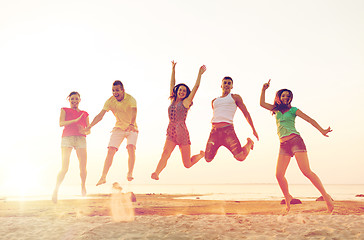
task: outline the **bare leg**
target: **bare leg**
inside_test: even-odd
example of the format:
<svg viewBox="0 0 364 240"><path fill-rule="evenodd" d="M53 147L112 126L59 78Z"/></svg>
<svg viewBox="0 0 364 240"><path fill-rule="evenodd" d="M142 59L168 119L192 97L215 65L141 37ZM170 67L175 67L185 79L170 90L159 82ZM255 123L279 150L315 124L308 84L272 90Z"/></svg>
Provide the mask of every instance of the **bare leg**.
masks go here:
<svg viewBox="0 0 364 240"><path fill-rule="evenodd" d="M159 175L164 168L166 167L167 163L168 160L176 145L175 143L169 140L166 140L161 158L154 173L152 173L151 178L155 180L159 180Z"/></svg>
<svg viewBox="0 0 364 240"><path fill-rule="evenodd" d="M184 146L180 146L181 156L182 154L182 160L185 167L188 168L192 167L195 164L201 159L204 157L205 153L202 151L200 151L200 153L191 157L191 154L190 145L182 145Z"/></svg>
<svg viewBox="0 0 364 240"><path fill-rule="evenodd" d="M134 179L133 176L133 172L135 161L135 146L133 145L128 145L127 147L129 159L128 157L128 168L127 179L128 181L132 181Z"/></svg>
<svg viewBox="0 0 364 240"><path fill-rule="evenodd" d="M247 138L247 142L245 146L243 147L243 151L240 153L234 156L238 161L244 161L250 152L250 150L252 150L254 146L254 142L249 138Z"/></svg>
<svg viewBox="0 0 364 240"><path fill-rule="evenodd" d="M286 206L286 211L288 212L290 209L290 201L291 201L293 197L290 195L288 187L288 183L285 177L285 175L288 165L290 161L291 157L287 155L279 155L278 158L276 170L276 179L277 179L282 192L283 192L285 198Z"/></svg>
<svg viewBox="0 0 364 240"><path fill-rule="evenodd" d="M79 148L75 150L79 160L80 175L81 179L81 192L82 196L86 196L86 189L85 185L87 173L86 164L87 166L87 153L86 148Z"/></svg>
<svg viewBox="0 0 364 240"><path fill-rule="evenodd" d="M330 195L327 193L321 181L317 175L310 169L307 152L296 152L295 155L298 165L301 171L312 183L319 191L323 197L325 201L327 206L328 212L332 212L334 208L333 202Z"/></svg>
<svg viewBox="0 0 364 240"><path fill-rule="evenodd" d="M68 148L64 147L62 149L62 168L60 172L58 173L56 185L53 193L52 200L55 203L57 203L58 197L58 191L61 184L69 168L70 155L71 155L72 148Z"/></svg>
<svg viewBox="0 0 364 240"><path fill-rule="evenodd" d="M107 156L105 160L103 171L102 175L100 179L96 185L97 186L106 183L106 177L109 170L112 164L114 156L117 150L115 147L109 147L108 150Z"/></svg>

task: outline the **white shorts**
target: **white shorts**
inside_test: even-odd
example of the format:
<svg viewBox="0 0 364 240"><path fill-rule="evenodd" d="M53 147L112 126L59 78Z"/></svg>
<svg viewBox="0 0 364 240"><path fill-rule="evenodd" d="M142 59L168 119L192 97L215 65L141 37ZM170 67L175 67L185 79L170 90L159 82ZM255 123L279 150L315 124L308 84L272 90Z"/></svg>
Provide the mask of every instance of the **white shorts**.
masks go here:
<svg viewBox="0 0 364 240"><path fill-rule="evenodd" d="M113 147L117 149L119 148L125 137L127 140L127 147L132 144L135 148L136 146L137 139L138 135L138 132L129 132L122 130L118 128L114 128L110 137L110 142L109 140L108 148Z"/></svg>

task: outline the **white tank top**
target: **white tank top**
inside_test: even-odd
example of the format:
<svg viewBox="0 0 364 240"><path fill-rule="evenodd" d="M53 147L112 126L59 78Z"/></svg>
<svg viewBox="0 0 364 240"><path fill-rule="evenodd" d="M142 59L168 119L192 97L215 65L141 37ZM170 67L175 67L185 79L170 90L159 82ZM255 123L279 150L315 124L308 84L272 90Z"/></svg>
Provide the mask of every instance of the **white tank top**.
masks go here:
<svg viewBox="0 0 364 240"><path fill-rule="evenodd" d="M237 108L237 106L234 99L232 97L230 92L226 97L220 97L215 99L213 103L213 117L211 122L214 123L222 122L233 123L233 119Z"/></svg>

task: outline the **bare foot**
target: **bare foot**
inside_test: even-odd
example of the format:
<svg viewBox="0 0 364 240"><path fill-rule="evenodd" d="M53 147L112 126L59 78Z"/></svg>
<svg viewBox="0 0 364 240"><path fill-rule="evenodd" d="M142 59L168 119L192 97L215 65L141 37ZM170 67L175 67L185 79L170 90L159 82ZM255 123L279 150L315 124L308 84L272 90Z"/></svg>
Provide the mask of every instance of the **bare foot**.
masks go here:
<svg viewBox="0 0 364 240"><path fill-rule="evenodd" d="M98 186L106 183L106 178L105 177L101 177L97 184L95 185Z"/></svg>
<svg viewBox="0 0 364 240"><path fill-rule="evenodd" d="M56 204L58 200L58 193L55 189L52 196L52 200L54 204L55 203Z"/></svg>
<svg viewBox="0 0 364 240"><path fill-rule="evenodd" d="M118 182L114 182L113 185L113 189L117 190L121 192L122 190L122 188Z"/></svg>
<svg viewBox="0 0 364 240"><path fill-rule="evenodd" d="M191 166L192 166L202 159L205 155L205 152L204 151L200 151L200 153L196 155L192 156L191 161Z"/></svg>
<svg viewBox="0 0 364 240"><path fill-rule="evenodd" d="M127 180L129 181L131 181L135 178L132 177L132 173L128 173L127 176Z"/></svg>
<svg viewBox="0 0 364 240"><path fill-rule="evenodd" d="M152 172L151 178L155 180L159 180L159 176L154 172L153 174Z"/></svg>
<svg viewBox="0 0 364 240"><path fill-rule="evenodd" d="M81 193L83 197L86 196L86 192L87 194L85 186L83 186L81 192Z"/></svg>
<svg viewBox="0 0 364 240"><path fill-rule="evenodd" d="M254 147L254 143L252 139L248 138L247 139L249 145L250 143L250 148L252 151Z"/></svg>
<svg viewBox="0 0 364 240"><path fill-rule="evenodd" d="M286 212L288 213L290 210L290 203L293 198L290 194L288 197L285 197L286 207Z"/></svg>
<svg viewBox="0 0 364 240"><path fill-rule="evenodd" d="M334 209L334 206L333 201L330 195L327 194L325 198L324 196L325 203L326 201L327 208L329 213L332 213Z"/></svg>

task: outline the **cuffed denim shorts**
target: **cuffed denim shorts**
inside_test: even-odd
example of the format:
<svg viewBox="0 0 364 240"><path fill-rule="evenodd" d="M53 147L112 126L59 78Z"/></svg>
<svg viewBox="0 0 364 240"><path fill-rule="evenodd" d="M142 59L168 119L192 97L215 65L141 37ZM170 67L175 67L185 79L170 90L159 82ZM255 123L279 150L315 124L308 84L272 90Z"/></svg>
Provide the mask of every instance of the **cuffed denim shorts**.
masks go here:
<svg viewBox="0 0 364 240"><path fill-rule="evenodd" d="M292 157L293 157L296 152L307 152L305 144L301 136L297 135L291 139L284 142L280 143L280 147L279 154L282 155L288 155Z"/></svg>
<svg viewBox="0 0 364 240"><path fill-rule="evenodd" d="M72 148L86 148L86 137L84 136L65 136L67 137L62 137L61 146L61 147Z"/></svg>

